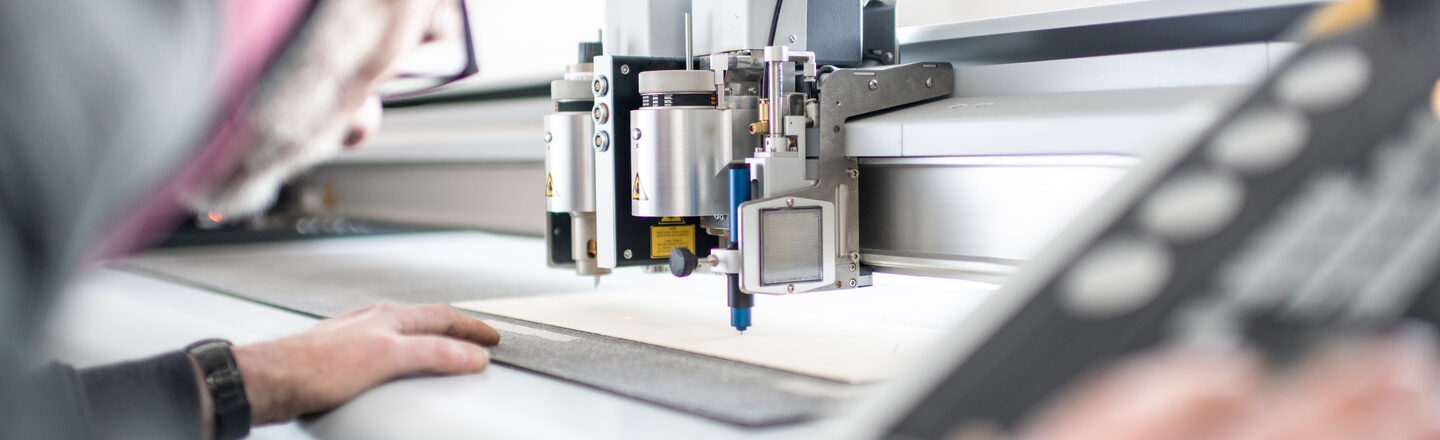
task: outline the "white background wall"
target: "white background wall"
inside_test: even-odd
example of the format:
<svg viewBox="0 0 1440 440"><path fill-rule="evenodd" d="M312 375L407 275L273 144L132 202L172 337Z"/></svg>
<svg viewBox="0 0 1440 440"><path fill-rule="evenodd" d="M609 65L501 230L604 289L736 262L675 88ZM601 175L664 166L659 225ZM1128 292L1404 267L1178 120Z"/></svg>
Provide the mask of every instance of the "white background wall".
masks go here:
<svg viewBox="0 0 1440 440"><path fill-rule="evenodd" d="M897 0L897 20L900 27L1000 17L1048 11L1139 1L1144 0Z"/></svg>
<svg viewBox="0 0 1440 440"><path fill-rule="evenodd" d="M596 39L598 29L604 27L606 0L552 0L530 1L496 0L470 0L472 25L476 40L480 73L459 86L456 91L501 88L535 83L537 78L558 78L565 65L574 62L577 42ZM1145 0L895 0L897 5L897 20L901 27L979 19ZM643 0L648 1L689 1L685 0Z"/></svg>

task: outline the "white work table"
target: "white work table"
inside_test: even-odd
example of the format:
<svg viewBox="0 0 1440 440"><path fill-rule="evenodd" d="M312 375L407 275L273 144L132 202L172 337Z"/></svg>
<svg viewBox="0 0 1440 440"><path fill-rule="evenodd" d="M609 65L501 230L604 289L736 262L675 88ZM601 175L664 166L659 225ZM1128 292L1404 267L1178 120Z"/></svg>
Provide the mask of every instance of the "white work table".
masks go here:
<svg viewBox="0 0 1440 440"><path fill-rule="evenodd" d="M482 373L450 377L414 377L391 382L368 392L336 410L304 421L255 429L251 439L337 438L350 439L446 438L646 439L651 438L724 439L736 438L759 439L817 438L826 420L767 428L749 428L728 424L548 376L494 364ZM240 344L275 338L301 331L315 324L316 318L162 278L99 266L83 273L63 296L52 322L50 357L82 367L144 357L177 349L202 338L222 337ZM447 240L450 236L420 235L413 240ZM404 237L359 240L412 240ZM312 246L336 246L337 242L317 243Z"/></svg>
<svg viewBox="0 0 1440 440"><path fill-rule="evenodd" d="M812 423L777 428L749 429L721 423L571 383L494 364L482 373L462 376L408 378L383 385L332 412L301 422L255 429L250 437L256 440L326 438L342 439L461 438L629 439L667 438L716 439L743 438L766 439L813 438L819 425ZM313 318L180 284L111 269L95 269L81 278L64 298L54 321L52 357L84 366L143 357L181 348L194 340L219 336L241 344L275 338L306 329L317 321Z"/></svg>

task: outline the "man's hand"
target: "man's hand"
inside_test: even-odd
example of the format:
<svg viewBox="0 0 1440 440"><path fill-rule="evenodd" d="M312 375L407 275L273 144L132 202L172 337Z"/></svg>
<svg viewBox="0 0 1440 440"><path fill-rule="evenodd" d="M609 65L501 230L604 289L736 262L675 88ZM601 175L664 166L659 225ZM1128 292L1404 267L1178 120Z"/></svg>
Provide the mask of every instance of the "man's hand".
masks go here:
<svg viewBox="0 0 1440 440"><path fill-rule="evenodd" d="M1436 352L1436 341L1429 328L1409 327L1380 340L1343 342L1287 372L1267 372L1255 354L1240 351L1224 352L1172 350L1132 360L1082 384L1033 421L1016 437L1024 439L1196 439L1249 440L1382 438L1387 439L1440 439L1440 386L1440 358Z"/></svg>
<svg viewBox="0 0 1440 440"><path fill-rule="evenodd" d="M400 305L381 303L345 315L323 321L308 331L278 340L232 348L251 404L253 424L261 424L287 421L299 415L332 409L365 391L395 378L416 374L458 374L480 372L489 363L489 352L480 345L493 346L499 342L499 333L486 324L445 305Z"/></svg>

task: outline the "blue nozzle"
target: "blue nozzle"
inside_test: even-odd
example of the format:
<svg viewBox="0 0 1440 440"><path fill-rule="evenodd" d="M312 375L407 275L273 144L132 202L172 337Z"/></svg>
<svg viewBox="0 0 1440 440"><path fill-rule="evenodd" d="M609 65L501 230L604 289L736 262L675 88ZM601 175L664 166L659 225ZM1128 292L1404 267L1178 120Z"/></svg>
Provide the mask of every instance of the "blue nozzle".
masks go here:
<svg viewBox="0 0 1440 440"><path fill-rule="evenodd" d="M731 318L732 326L739 331L745 331L751 324L751 308L732 308Z"/></svg>

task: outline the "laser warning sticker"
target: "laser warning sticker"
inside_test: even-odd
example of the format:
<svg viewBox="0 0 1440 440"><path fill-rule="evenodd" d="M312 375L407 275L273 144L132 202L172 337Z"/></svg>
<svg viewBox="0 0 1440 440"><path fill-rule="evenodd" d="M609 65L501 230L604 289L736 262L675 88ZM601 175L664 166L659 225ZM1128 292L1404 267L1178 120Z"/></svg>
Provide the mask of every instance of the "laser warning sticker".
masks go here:
<svg viewBox="0 0 1440 440"><path fill-rule="evenodd" d="M547 185L545 191L545 197L553 197L554 193L553 176L549 173L547 173Z"/></svg>
<svg viewBox="0 0 1440 440"><path fill-rule="evenodd" d="M694 252L696 251L696 239L695 234L696 226L682 224L674 226L659 225L650 227L651 243L651 258L657 259L668 258L671 251L676 248L686 248Z"/></svg>
<svg viewBox="0 0 1440 440"><path fill-rule="evenodd" d="M633 181L632 196L632 200L641 201L649 200L648 196L641 186L640 174L636 173Z"/></svg>

